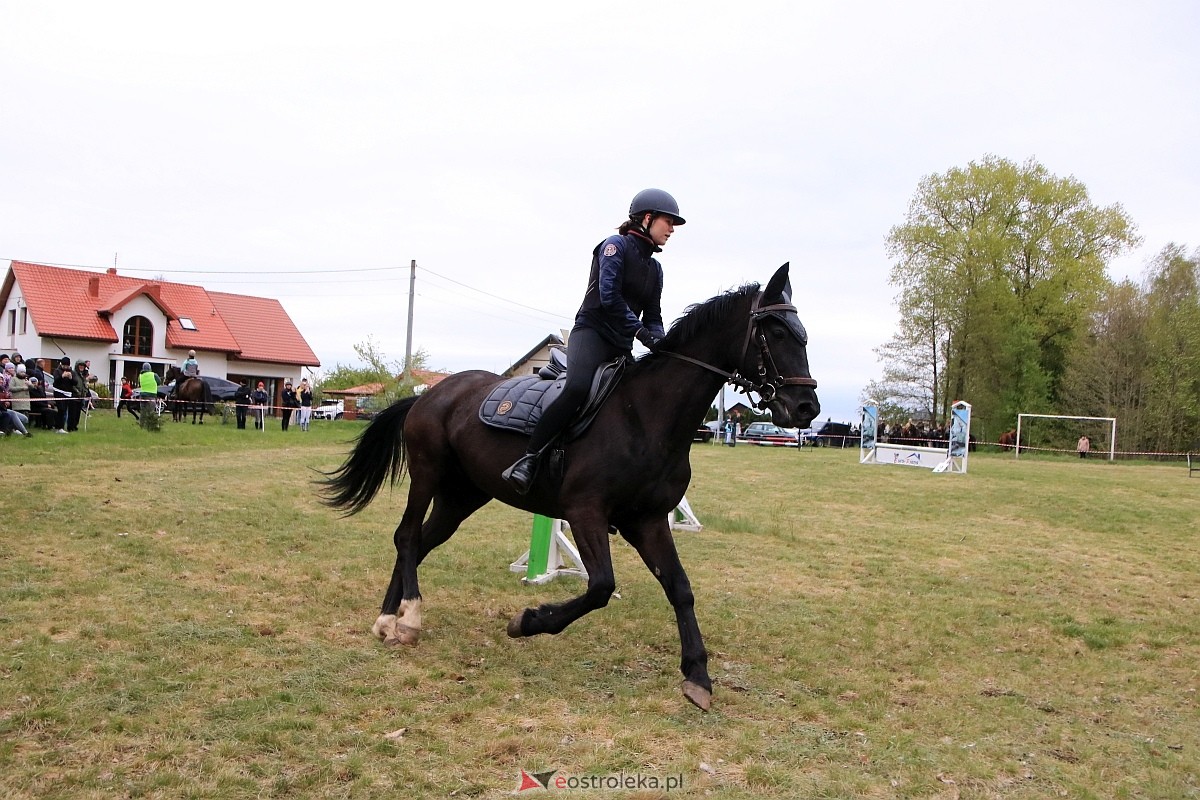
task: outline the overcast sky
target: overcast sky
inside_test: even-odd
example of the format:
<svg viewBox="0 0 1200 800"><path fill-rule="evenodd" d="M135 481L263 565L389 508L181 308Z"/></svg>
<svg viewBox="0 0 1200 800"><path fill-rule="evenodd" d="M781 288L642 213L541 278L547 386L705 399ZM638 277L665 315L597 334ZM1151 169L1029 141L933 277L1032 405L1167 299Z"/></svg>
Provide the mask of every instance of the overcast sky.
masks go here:
<svg viewBox="0 0 1200 800"><path fill-rule="evenodd" d="M1200 4L1193 2L956 2L352 3L0 2L0 258L121 271L280 299L325 366L357 362L351 346L370 337L392 361L404 358L409 261L418 262L414 339L434 368L503 370L548 334L570 326L586 283L591 249L622 221L633 193L650 185L673 192L687 221L660 256L665 269L664 317L747 281L762 282L789 260L825 417L856 419L860 392L881 370L873 350L893 334L897 320L884 245L890 227L901 224L920 179L992 154L1018 162L1034 157L1053 174L1080 179L1097 205L1121 204L1138 225L1144 245L1112 265L1112 277L1139 276L1146 261L1170 242L1200 246Z"/></svg>

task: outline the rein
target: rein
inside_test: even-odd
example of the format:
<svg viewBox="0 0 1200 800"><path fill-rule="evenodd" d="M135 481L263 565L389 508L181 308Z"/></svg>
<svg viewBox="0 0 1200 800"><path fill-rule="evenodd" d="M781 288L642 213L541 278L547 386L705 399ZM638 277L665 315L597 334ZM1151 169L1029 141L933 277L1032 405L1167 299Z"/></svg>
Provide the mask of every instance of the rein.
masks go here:
<svg viewBox="0 0 1200 800"><path fill-rule="evenodd" d="M751 402L755 408L764 408L776 395L780 387L791 385L817 388L817 381L810 377L784 377L776 365L760 325L761 319L775 312L798 312L794 305L781 303L760 307L761 293L754 297L739 364L744 362L749 351L751 341L758 343L759 353L757 368L757 382L744 377L736 370L728 372L698 359L670 351L660 350L659 354L687 362L719 375L749 397L751 392L759 394L759 400Z"/></svg>

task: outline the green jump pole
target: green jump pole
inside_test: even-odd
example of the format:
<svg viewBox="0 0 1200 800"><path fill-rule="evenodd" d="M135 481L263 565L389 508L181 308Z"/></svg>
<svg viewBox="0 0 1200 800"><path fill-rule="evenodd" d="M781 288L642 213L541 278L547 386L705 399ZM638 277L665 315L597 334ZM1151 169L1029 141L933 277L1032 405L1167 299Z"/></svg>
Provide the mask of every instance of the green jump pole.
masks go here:
<svg viewBox="0 0 1200 800"><path fill-rule="evenodd" d="M531 581L547 572L548 566L548 561L554 522L551 518L535 514L534 519L527 563L526 579Z"/></svg>

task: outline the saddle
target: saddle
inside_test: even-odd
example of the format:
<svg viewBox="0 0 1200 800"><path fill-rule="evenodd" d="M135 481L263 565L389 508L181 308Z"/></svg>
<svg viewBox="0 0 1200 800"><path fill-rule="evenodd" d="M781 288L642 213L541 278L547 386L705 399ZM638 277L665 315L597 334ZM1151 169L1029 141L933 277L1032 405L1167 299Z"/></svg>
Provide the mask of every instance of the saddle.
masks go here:
<svg viewBox="0 0 1200 800"><path fill-rule="evenodd" d="M479 417L482 422L491 427L525 435L531 434L546 407L560 395L565 384L566 356L563 350L557 348L550 350L550 361L535 374L508 379L494 387L480 406ZM623 356L600 367L593 378L588 395L575 419L569 424L563 434L563 441L570 441L578 437L588 428L606 399L618 383L627 359Z"/></svg>

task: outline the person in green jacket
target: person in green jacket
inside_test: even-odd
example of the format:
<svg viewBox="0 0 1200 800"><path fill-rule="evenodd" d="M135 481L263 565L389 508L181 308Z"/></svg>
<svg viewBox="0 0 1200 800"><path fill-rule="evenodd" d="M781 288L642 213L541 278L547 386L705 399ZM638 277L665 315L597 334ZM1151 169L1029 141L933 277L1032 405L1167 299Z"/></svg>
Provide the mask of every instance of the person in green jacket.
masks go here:
<svg viewBox="0 0 1200 800"><path fill-rule="evenodd" d="M158 385L157 377L148 362L144 362L141 368L141 372L139 376L139 387L140 391L139 396L144 403L156 403L157 399ZM142 405L143 409L151 406Z"/></svg>

